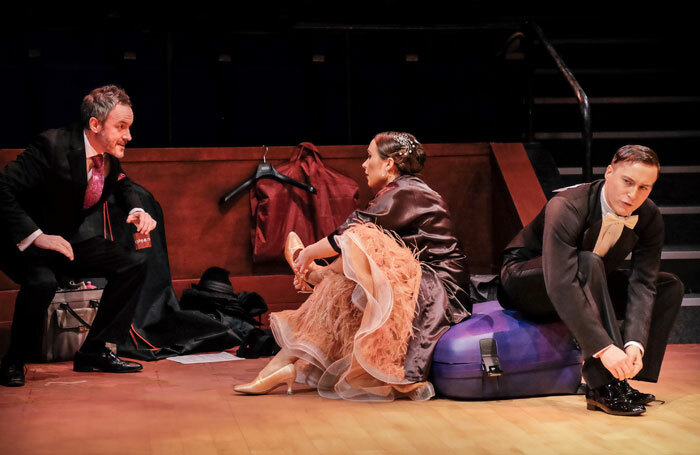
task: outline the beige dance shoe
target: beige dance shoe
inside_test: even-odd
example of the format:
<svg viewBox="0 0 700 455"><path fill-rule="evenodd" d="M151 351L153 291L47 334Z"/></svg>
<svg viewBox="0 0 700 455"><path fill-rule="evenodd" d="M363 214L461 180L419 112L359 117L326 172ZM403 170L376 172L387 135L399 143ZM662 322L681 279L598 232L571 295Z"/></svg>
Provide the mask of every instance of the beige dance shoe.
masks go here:
<svg viewBox="0 0 700 455"><path fill-rule="evenodd" d="M245 384L235 385L233 389L237 392L253 395L259 395L268 393L279 386L287 383L287 395L292 395L292 386L296 378L296 373L295 366L293 363L284 366L266 377L262 378L259 376L251 382Z"/></svg>

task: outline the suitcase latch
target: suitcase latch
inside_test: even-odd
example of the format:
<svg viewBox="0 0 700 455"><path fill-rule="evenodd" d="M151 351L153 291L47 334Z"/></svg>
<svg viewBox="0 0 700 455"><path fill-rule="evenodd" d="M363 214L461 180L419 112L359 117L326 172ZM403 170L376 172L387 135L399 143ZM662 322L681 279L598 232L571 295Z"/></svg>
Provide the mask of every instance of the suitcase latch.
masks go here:
<svg viewBox="0 0 700 455"><path fill-rule="evenodd" d="M491 338L479 340L482 363L482 370L489 376L500 376L503 372L501 368L497 350L497 345L495 339Z"/></svg>

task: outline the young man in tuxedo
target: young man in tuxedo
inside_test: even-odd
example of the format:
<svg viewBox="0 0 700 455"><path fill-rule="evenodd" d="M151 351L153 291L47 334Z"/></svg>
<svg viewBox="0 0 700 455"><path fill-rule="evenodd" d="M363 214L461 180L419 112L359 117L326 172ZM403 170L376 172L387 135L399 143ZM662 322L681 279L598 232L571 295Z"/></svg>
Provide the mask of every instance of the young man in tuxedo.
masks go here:
<svg viewBox="0 0 700 455"><path fill-rule="evenodd" d="M676 276L658 271L664 236L664 226L659 209L648 197L658 177L660 166L656 154L648 147L627 144L618 150L606 170L604 179L567 189L552 198L534 220L520 231L504 251L499 299L505 308L516 309L533 318L547 319L555 315L564 321L580 345L584 358L583 373L587 386L586 398L589 410L599 409L614 415L640 415L655 397L632 388L627 379L657 382L668 338L682 301L683 285ZM630 252L632 256L629 270L619 268ZM624 320L621 329L618 319Z"/></svg>
<svg viewBox="0 0 700 455"><path fill-rule="evenodd" d="M22 386L25 382L25 364L37 355L42 333L42 318L63 276L105 276L108 281L103 293L98 312L87 337L74 359L74 371L132 372L141 370L141 364L121 360L107 348L105 343L121 343L127 336L145 274L145 258L142 253L125 249L122 245L106 239L85 221L90 214L101 209L107 198L114 195L118 205L130 214L125 222L134 224L138 232L146 234L155 228L156 222L143 210L133 184L123 172L119 161L124 155L126 145L131 139L130 129L134 117L129 96L120 88L112 85L98 88L86 95L81 106L81 124L47 131L38 136L33 143L0 173L0 268L20 286L14 310L9 349L0 366L0 384L7 386Z"/></svg>

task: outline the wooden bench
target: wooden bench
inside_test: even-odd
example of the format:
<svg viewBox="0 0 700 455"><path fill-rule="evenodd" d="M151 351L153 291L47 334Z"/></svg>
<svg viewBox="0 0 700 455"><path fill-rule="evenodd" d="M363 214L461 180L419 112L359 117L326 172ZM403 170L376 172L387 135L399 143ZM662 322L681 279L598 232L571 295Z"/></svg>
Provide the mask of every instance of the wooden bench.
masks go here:
<svg viewBox="0 0 700 455"><path fill-rule="evenodd" d="M211 266L219 266L231 271L234 290L259 292L273 311L297 307L306 297L293 289L291 272L282 257L279 262L258 264L252 262L250 233L252 220L248 192L243 193L221 208L218 203L221 196L253 174L264 153L264 147L237 147L233 148L172 148L128 149L122 163L129 177L149 190L162 206L173 282L177 295L197 281L205 269ZM466 144L428 144L424 145L428 158L422 176L427 183L444 197L451 211L456 232L468 256L472 273L497 273L500 265L500 254L503 247L522 226L536 215L546 201L521 144L470 143ZM325 164L355 179L360 186L361 204L365 206L371 196L361 164L366 156L366 145L348 146L319 146ZM5 351L18 286L0 272L0 353ZM266 160L274 164L280 164L288 159L294 146L269 147ZM0 150L0 168L15 158L22 150Z"/></svg>

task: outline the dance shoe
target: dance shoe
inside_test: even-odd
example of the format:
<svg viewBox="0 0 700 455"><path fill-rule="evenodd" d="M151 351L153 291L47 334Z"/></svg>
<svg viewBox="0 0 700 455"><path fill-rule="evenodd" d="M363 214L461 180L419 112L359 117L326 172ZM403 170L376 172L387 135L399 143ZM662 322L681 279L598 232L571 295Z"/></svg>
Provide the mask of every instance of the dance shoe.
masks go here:
<svg viewBox="0 0 700 455"><path fill-rule="evenodd" d="M635 416L644 413L647 409L642 405L631 402L618 385L617 381L593 389L586 387L587 410L601 410L611 415L626 416Z"/></svg>
<svg viewBox="0 0 700 455"><path fill-rule="evenodd" d="M234 387L234 391L247 394L254 395L266 394L280 385L287 384L287 394L292 395L292 386L296 378L296 371L293 363L283 367L263 378L259 376L253 381L245 384L235 385Z"/></svg>
<svg viewBox="0 0 700 455"><path fill-rule="evenodd" d="M142 366L140 363L122 360L118 357L109 349L106 347L95 353L88 353L78 350L74 357L74 371L79 372L91 372L95 371L115 373L125 373L136 372L142 370Z"/></svg>
<svg viewBox="0 0 700 455"><path fill-rule="evenodd" d="M313 287L312 285L308 283L303 275L298 271L296 269L293 262L304 247L303 243L299 237L294 231L290 231L286 239L284 251L286 260L294 272L301 286L301 292L311 292Z"/></svg>
<svg viewBox="0 0 700 455"><path fill-rule="evenodd" d="M618 386L621 391L632 404L639 405L645 405L652 402L656 400L656 398L653 394L649 394L641 392L631 386L626 380L622 380L624 381L619 381Z"/></svg>

